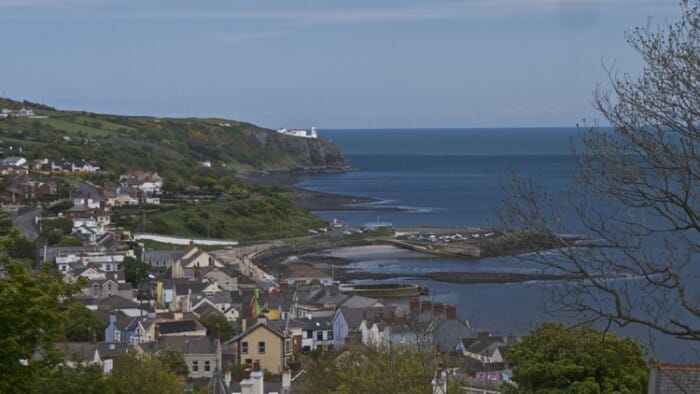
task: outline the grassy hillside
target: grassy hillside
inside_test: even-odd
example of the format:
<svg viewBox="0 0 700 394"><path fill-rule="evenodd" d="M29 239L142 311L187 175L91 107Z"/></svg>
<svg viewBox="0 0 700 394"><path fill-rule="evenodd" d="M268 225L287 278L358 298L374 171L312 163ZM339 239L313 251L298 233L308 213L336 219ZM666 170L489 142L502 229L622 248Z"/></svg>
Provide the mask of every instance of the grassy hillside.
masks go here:
<svg viewBox="0 0 700 394"><path fill-rule="evenodd" d="M12 108L31 107L37 115L49 116L45 119L11 118L0 121L1 147L22 146L24 155L31 159L40 158L58 159L62 158L98 160L105 169L118 173L137 168L153 170L163 174L176 171L186 180L189 176L187 169L197 165L201 161L211 161L214 165L238 170L329 169L346 168L347 164L340 150L332 142L285 136L251 124L223 119L206 119L190 118L184 119L122 116L58 110L38 104L0 99L0 108Z"/></svg>
<svg viewBox="0 0 700 394"><path fill-rule="evenodd" d="M286 136L246 123L222 119L185 119L121 116L57 110L43 105L0 98L0 108L17 109L28 106L37 114L48 118L14 118L0 119L0 145L7 155L19 153L30 160L40 158L77 160L96 160L106 172L90 179L102 185L113 184L121 173L136 169L156 171L164 177L164 206L143 214L126 211L118 220L120 224L135 229L176 235L221 238L254 239L303 235L307 229L321 225L320 219L294 206L287 195L259 186L249 185L236 176L238 172L248 170L282 170L289 169L334 170L348 168L345 158L335 145L327 141ZM186 200L201 196L213 201L196 205ZM200 161L211 161L211 168L200 165ZM227 201L218 201L224 195Z"/></svg>

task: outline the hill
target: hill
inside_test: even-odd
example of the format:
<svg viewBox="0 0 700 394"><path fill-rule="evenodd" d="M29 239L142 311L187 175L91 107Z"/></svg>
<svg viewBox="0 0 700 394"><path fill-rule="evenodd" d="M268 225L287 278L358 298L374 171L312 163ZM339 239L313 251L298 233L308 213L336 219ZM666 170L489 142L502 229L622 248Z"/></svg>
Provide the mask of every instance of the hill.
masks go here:
<svg viewBox="0 0 700 394"><path fill-rule="evenodd" d="M187 169L203 161L211 161L212 165L232 168L237 171L260 170L311 170L315 171L344 170L349 167L339 148L329 141L288 136L247 123L224 119L208 118L166 118L111 115L74 111L61 111L44 105L0 98L0 108L18 109L24 107L32 108L35 114L47 118L10 118L0 121L1 146L6 149L10 146L22 146L24 156L31 159L38 158L58 159L63 158L98 160L104 169L117 173L133 169L148 169L167 176L175 170L184 170L187 179Z"/></svg>
<svg viewBox="0 0 700 394"><path fill-rule="evenodd" d="M119 224L129 228L185 236L206 236L243 239L284 237L304 234L308 228L322 225L321 220L292 204L289 194L278 189L249 184L238 177L239 173L251 171L341 171L349 168L343 155L333 143L325 140L287 136L247 123L224 119L166 118L111 115L74 111L62 111L45 105L0 98L0 109L32 108L35 116L0 118L0 146L5 156L20 155L29 159L95 160L103 171L99 173L70 174L88 179L101 186L115 185L120 174L133 170L156 171L165 179L161 206L148 212L122 212L116 219Z"/></svg>

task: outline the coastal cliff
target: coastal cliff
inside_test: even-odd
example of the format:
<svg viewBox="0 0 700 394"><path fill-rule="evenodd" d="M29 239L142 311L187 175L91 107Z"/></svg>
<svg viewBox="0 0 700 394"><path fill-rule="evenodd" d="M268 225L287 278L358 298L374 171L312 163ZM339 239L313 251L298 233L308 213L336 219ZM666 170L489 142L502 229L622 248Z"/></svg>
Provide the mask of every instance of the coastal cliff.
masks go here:
<svg viewBox="0 0 700 394"><path fill-rule="evenodd" d="M343 154L337 146L331 142L323 139L294 137L264 130L248 128L243 130L243 137L253 150L263 151L278 158L277 166L263 169L282 170L315 171L340 171L349 169L349 166Z"/></svg>
<svg viewBox="0 0 700 394"><path fill-rule="evenodd" d="M348 163L339 148L331 142L318 138L306 138L284 135L250 123L218 118L169 118L102 114L80 111L66 111L35 103L0 98L0 109L19 111L24 108L32 111L30 116L0 118L0 134L6 143L7 148L21 146L23 155L30 159L55 159L68 158L98 161L103 170L119 173L135 168L181 175L198 166L220 166L240 172L261 171L303 171L320 172L349 170Z"/></svg>

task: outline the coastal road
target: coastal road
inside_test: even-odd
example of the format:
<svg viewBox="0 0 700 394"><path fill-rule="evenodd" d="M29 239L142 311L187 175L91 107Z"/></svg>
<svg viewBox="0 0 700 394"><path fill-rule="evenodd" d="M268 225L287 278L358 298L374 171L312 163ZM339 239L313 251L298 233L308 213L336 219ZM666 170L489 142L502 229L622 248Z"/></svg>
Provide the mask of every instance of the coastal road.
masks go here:
<svg viewBox="0 0 700 394"><path fill-rule="evenodd" d="M35 219L41 210L40 208L35 208L30 210L19 215L13 219L13 226L19 229L23 236L31 240L38 238L38 227L35 223Z"/></svg>

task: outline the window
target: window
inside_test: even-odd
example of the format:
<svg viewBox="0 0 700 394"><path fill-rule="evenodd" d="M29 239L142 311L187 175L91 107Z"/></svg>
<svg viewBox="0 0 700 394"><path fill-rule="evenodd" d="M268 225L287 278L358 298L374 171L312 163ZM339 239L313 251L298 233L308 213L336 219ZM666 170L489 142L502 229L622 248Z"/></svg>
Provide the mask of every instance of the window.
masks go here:
<svg viewBox="0 0 700 394"><path fill-rule="evenodd" d="M249 359L245 359L245 364L248 365L252 365L253 362L252 359L248 358Z"/></svg>
<svg viewBox="0 0 700 394"><path fill-rule="evenodd" d="M210 361L208 360L207 359L204 363L204 371L206 372L210 372L211 368Z"/></svg>
<svg viewBox="0 0 700 394"><path fill-rule="evenodd" d="M196 360L192 362L192 372L198 372L199 368L198 361Z"/></svg>
<svg viewBox="0 0 700 394"><path fill-rule="evenodd" d="M307 339L311 339L313 336L313 330L306 330L306 337Z"/></svg>
<svg viewBox="0 0 700 394"><path fill-rule="evenodd" d="M241 353L243 354L247 354L248 352L248 342L241 342Z"/></svg>
<svg viewBox="0 0 700 394"><path fill-rule="evenodd" d="M317 331L316 336L316 340L320 341L323 340L323 331Z"/></svg>
<svg viewBox="0 0 700 394"><path fill-rule="evenodd" d="M265 354L265 343L266 342L262 341L258 343L258 353L261 354Z"/></svg>
<svg viewBox="0 0 700 394"><path fill-rule="evenodd" d="M328 340L332 340L333 338L333 332L334 331L331 330L327 331L327 338Z"/></svg>
<svg viewBox="0 0 700 394"><path fill-rule="evenodd" d="M290 353L290 342L289 340L285 340L285 353Z"/></svg>
<svg viewBox="0 0 700 394"><path fill-rule="evenodd" d="M121 340L121 332L119 330L115 330L114 335L114 341L116 342L120 342Z"/></svg>

